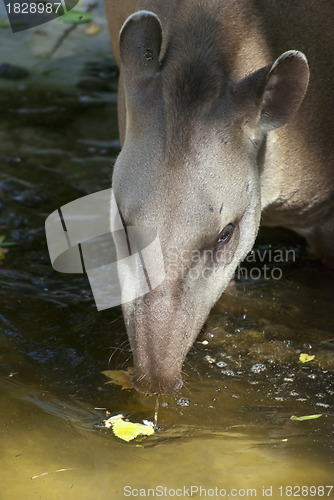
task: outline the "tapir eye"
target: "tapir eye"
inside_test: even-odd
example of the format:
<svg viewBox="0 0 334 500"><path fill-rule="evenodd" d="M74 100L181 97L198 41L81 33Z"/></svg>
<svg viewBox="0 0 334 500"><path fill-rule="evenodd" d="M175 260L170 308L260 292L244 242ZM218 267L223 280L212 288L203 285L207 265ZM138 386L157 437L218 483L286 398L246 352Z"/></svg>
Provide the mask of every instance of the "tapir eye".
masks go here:
<svg viewBox="0 0 334 500"><path fill-rule="evenodd" d="M230 240L233 234L235 229L235 225L233 223L229 223L221 232L218 237L217 243L224 244L228 243Z"/></svg>

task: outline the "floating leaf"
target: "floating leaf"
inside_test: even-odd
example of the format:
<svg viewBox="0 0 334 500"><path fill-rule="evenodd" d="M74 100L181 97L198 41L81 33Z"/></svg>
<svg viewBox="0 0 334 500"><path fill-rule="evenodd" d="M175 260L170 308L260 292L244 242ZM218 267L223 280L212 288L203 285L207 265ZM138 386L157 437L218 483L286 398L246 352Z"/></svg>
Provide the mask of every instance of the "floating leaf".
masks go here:
<svg viewBox="0 0 334 500"><path fill-rule="evenodd" d="M84 32L86 36L94 36L101 32L102 28L94 23L92 20L87 27Z"/></svg>
<svg viewBox="0 0 334 500"><path fill-rule="evenodd" d="M121 386L121 389L133 389L132 383L133 369L134 368L128 367L126 371L124 370L110 370L104 371L101 373L110 379L111 380L106 382L106 384L113 384Z"/></svg>
<svg viewBox="0 0 334 500"><path fill-rule="evenodd" d="M118 419L122 419L125 417L121 414L119 414L114 416L107 418L109 419L104 420L104 425L106 428L110 428ZM107 412L106 411L107 415L111 413Z"/></svg>
<svg viewBox="0 0 334 500"><path fill-rule="evenodd" d="M146 425L138 423L133 423L123 419L125 418L120 414L113 417L111 417L104 422L105 426L109 428L111 427L116 437L128 442L134 439L140 435L150 435L154 434L154 429L153 425Z"/></svg>
<svg viewBox="0 0 334 500"><path fill-rule="evenodd" d="M92 19L92 13L90 12L84 12L77 9L72 9L60 17L59 20L60 21L64 23L71 24L78 24L90 22Z"/></svg>
<svg viewBox="0 0 334 500"><path fill-rule="evenodd" d="M311 356L305 353L301 353L299 357L299 361L303 363L305 363L311 361L315 358L315 355L311 355Z"/></svg>
<svg viewBox="0 0 334 500"><path fill-rule="evenodd" d="M292 416L291 415L290 420L295 421L302 421L311 420L319 418L323 416L323 414L313 414L315 415L300 416L302 417Z"/></svg>
<svg viewBox="0 0 334 500"><path fill-rule="evenodd" d="M140 435L144 435L148 436L154 434L154 430L153 426L148 426L143 424L137 423L127 422L129 421L118 420L113 426L113 431L116 437L128 442L133 439L134 439Z"/></svg>

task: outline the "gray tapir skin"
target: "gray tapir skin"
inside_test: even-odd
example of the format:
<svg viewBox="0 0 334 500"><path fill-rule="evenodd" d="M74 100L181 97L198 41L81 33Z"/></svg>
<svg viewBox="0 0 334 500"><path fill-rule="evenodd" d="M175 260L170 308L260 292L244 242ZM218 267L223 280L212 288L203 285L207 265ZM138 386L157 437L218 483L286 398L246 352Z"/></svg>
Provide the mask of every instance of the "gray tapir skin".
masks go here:
<svg viewBox="0 0 334 500"><path fill-rule="evenodd" d="M211 309L230 281L238 264L252 248L260 224L285 226L304 236L321 258L331 261L334 255L334 0L105 0L114 55L120 68L119 101L119 124L122 149L114 169L113 190L125 224L129 226L147 226L157 229L165 262L166 278L162 284L145 296L123 306L125 322L134 358L134 387L145 393L173 393L181 388L183 362ZM311 75L308 91L309 67Z"/></svg>

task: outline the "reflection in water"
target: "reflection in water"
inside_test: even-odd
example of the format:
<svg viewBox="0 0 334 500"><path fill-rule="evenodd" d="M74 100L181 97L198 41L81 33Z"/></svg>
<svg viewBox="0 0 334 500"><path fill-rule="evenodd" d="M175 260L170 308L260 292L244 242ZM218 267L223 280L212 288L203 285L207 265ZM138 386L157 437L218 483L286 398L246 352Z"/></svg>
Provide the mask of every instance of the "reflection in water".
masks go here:
<svg viewBox="0 0 334 500"><path fill-rule="evenodd" d="M159 394L155 394L156 399L154 415L154 429L156 430L158 428L158 424L159 404L160 395Z"/></svg>
<svg viewBox="0 0 334 500"><path fill-rule="evenodd" d="M131 361L120 309L97 313L86 277L54 273L49 262L44 235L44 219L56 208L77 198L109 187L111 166L117 153L114 103L88 103L56 95L36 96L23 93L7 103L0 127L0 234L17 243L0 264L0 329L1 453L0 458L1 498L8 500L21 498L70 499L118 499L136 492L130 488L167 488L171 496L173 489L181 488L200 487L207 489L240 490L236 498L246 497L246 489L254 489L259 497L269 496L282 499L280 487L300 485L327 486L333 481L334 446L333 417L334 318L333 309L333 273L302 257L300 242L286 235L285 248L294 248L300 257L295 261L282 264L282 279L239 279L212 311L205 331L188 356L184 369L185 386L178 395L160 397L158 428L154 436L125 444L101 426L107 408L112 414L123 413L133 421L154 420L156 399L106 384L102 370L126 368ZM290 415L324 414L318 421L291 422ZM315 355L314 361L304 365L298 361L300 352ZM259 239L258 249L269 248ZM20 113L30 106L31 112Z"/></svg>

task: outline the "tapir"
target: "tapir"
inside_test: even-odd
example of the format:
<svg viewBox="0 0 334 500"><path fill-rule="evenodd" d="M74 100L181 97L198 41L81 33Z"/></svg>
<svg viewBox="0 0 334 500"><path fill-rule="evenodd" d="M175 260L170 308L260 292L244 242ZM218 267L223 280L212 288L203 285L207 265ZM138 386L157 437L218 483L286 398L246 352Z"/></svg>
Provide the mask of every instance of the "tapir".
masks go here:
<svg viewBox="0 0 334 500"><path fill-rule="evenodd" d="M105 0L113 53L120 69L118 108L121 151L114 168L112 186L125 227L142 226L155 228L159 237L165 268L165 281L145 295L123 305L124 318L134 361L133 387L144 393L175 393L181 388L183 362L214 305L233 277L237 266L252 248L260 224L287 227L302 235L316 254L329 263L334 257L334 1L328 0Z"/></svg>

